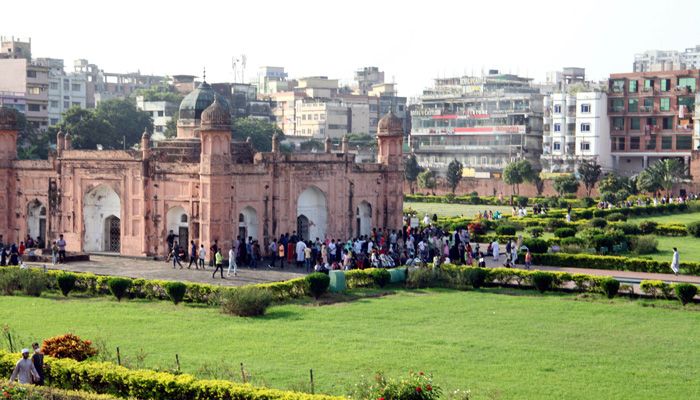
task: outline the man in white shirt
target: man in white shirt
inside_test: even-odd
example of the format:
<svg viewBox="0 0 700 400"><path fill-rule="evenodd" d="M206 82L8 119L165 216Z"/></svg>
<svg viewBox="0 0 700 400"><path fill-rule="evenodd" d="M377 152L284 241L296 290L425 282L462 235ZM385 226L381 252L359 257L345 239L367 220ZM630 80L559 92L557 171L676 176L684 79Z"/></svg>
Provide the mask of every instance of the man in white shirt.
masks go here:
<svg viewBox="0 0 700 400"><path fill-rule="evenodd" d="M39 381L40 377L34 366L33 361L29 357L29 349L24 348L26 349L22 349L22 358L17 362L15 367L12 373L10 378L10 382L17 380L22 384L31 384Z"/></svg>
<svg viewBox="0 0 700 400"><path fill-rule="evenodd" d="M229 265L227 273L227 277L230 277L231 269L233 269L234 275L235 276L237 276L237 264L235 259L236 257L236 251L235 247L232 246L228 254L228 259Z"/></svg>
<svg viewBox="0 0 700 400"><path fill-rule="evenodd" d="M307 247L303 240L301 240L296 243L296 258L297 268L301 268L305 262L305 258L304 251Z"/></svg>

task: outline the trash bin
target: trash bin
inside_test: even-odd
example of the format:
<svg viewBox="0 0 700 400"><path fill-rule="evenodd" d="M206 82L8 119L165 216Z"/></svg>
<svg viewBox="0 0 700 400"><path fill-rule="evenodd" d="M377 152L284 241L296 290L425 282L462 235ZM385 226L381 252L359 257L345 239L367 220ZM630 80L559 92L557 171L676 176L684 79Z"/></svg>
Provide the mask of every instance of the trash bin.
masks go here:
<svg viewBox="0 0 700 400"><path fill-rule="evenodd" d="M334 270L329 272L330 282L329 290L332 292L341 292L346 290L346 284L345 275L343 271L338 271Z"/></svg>

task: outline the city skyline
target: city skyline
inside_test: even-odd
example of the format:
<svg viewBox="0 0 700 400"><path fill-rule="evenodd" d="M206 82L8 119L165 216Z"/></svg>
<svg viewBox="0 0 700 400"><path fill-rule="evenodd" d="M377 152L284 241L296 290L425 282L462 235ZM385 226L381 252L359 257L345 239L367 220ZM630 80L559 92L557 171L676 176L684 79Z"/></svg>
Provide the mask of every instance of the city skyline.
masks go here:
<svg viewBox="0 0 700 400"><path fill-rule="evenodd" d="M30 27L23 18L4 20L2 35L32 39L33 57L63 58L70 70L74 59L85 58L107 71L167 75L186 74L201 75L206 66L208 81L233 81L232 56L247 55L246 82L255 78L259 65L284 66L291 77L323 75L349 82L355 69L369 65L377 66L386 73L386 81L396 81L400 95L415 97L438 76L470 75L493 69L544 80L546 72L569 66L585 67L589 79L604 79L611 73L631 71L634 54L650 49L682 50L700 43L700 29L691 24L674 25L673 30L643 29L659 19L647 23L647 14L678 16L678 9L691 16L700 12L700 2L673 1L662 4L645 1L637 2L631 10L622 2L593 1L580 10L575 4L546 1L534 5L507 1L499 6L498 15L488 5L451 3L435 11L409 4L398 9L392 4L359 1L351 8L336 12L317 0L294 3L271 2L268 14L254 14L259 6L251 4L222 5L207 1L186 14L190 21L183 19L184 2L164 10L161 5L127 1L120 7L126 14L124 18L113 15L117 9L104 16L87 14L90 3L79 1L59 3L40 1L42 12L33 15ZM25 3L9 3L9 15L26 15L37 9L36 2L31 8Z"/></svg>

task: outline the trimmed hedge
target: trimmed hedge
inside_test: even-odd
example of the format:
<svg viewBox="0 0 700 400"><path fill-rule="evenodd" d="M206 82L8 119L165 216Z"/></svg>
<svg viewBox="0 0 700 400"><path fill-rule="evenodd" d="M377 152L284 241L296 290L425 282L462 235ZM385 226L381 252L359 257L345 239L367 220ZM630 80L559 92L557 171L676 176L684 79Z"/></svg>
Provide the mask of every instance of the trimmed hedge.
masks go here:
<svg viewBox="0 0 700 400"><path fill-rule="evenodd" d="M53 386L64 389L93 391L125 398L135 398L147 400L253 400L341 400L345 398L262 388L220 380L199 380L188 374L175 374L145 370L133 370L107 362L79 362L68 359L57 359L46 356L45 360L47 381ZM21 355L0 351L0 375L8 377Z"/></svg>
<svg viewBox="0 0 700 400"><path fill-rule="evenodd" d="M646 272L665 273L671 272L670 267L670 262L664 262L638 258L632 258L620 256L608 256L584 254L552 253L544 254L533 254L533 264L540 265L563 267L584 268L611 270ZM695 275L700 275L700 263L690 262L681 263L681 269L684 274Z"/></svg>
<svg viewBox="0 0 700 400"><path fill-rule="evenodd" d="M114 396L102 394L97 394L84 391L66 390L43 386L26 385L15 383L14 388L22 388L26 394L26 399L40 400L119 400L119 398Z"/></svg>

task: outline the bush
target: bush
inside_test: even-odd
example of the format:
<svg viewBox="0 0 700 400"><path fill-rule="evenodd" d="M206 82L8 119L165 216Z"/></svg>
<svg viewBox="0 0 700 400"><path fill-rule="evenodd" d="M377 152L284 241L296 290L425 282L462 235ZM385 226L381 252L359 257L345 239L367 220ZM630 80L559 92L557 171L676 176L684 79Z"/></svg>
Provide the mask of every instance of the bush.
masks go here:
<svg viewBox="0 0 700 400"><path fill-rule="evenodd" d="M632 238L632 249L638 254L650 254L658 252L658 239L653 235L644 235Z"/></svg>
<svg viewBox="0 0 700 400"><path fill-rule="evenodd" d="M515 226L511 225L498 225L496 228L496 233L499 235L515 235L517 229Z"/></svg>
<svg viewBox="0 0 700 400"><path fill-rule="evenodd" d="M700 237L700 221L698 221L687 224L687 232L695 237Z"/></svg>
<svg viewBox="0 0 700 400"><path fill-rule="evenodd" d="M113 277L108 279L107 284L109 288L111 293L116 297L119 302L122 299L132 285L132 280L127 278Z"/></svg>
<svg viewBox="0 0 700 400"><path fill-rule="evenodd" d="M662 236L686 236L688 233L686 226L681 224L659 224L656 228L654 234Z"/></svg>
<svg viewBox="0 0 700 400"><path fill-rule="evenodd" d="M387 378L382 372L378 372L370 380L354 385L349 398L363 399L400 400L435 400L441 397L441 389L432 382L432 377L421 372L410 372L409 377L398 380ZM471 397L468 391L460 398L467 400Z"/></svg>
<svg viewBox="0 0 700 400"><path fill-rule="evenodd" d="M329 287L330 283L330 276L319 272L315 272L306 276L306 280L308 284L309 293L316 299L317 299L325 293L326 293Z"/></svg>
<svg viewBox="0 0 700 400"><path fill-rule="evenodd" d="M487 270L480 268L469 268L465 270L466 274L466 283L476 289L481 288L484 284L486 280L487 276Z"/></svg>
<svg viewBox="0 0 700 400"><path fill-rule="evenodd" d="M554 235L557 237L562 238L566 238L573 237L576 235L576 231L574 228L562 227L564 228L559 228L554 231Z"/></svg>
<svg viewBox="0 0 700 400"><path fill-rule="evenodd" d="M406 283L407 287L414 288L426 288L431 287L436 285L437 279L436 275L432 269L430 268L421 267L416 269L409 269L408 275Z"/></svg>
<svg viewBox="0 0 700 400"><path fill-rule="evenodd" d="M614 225L615 229L619 229L627 235L636 235L641 234L641 229L636 224L627 222L623 222Z"/></svg>
<svg viewBox="0 0 700 400"><path fill-rule="evenodd" d="M662 281L658 280L642 280L640 283L640 290L645 293L654 297L655 298L661 295L669 299L674 289L668 284Z"/></svg>
<svg viewBox="0 0 700 400"><path fill-rule="evenodd" d="M534 238L538 238L542 236L544 232L544 228L538 226L534 226L527 229L528 233Z"/></svg>
<svg viewBox="0 0 700 400"><path fill-rule="evenodd" d="M610 222L621 221L626 221L627 217L621 213L619 212L615 212L608 215L607 214L606 220Z"/></svg>
<svg viewBox="0 0 700 400"><path fill-rule="evenodd" d="M588 209L583 209L585 210L579 210L575 211L575 214L577 218L584 219L591 219L593 216L593 211Z"/></svg>
<svg viewBox="0 0 700 400"><path fill-rule="evenodd" d="M388 270L379 268L380 269L373 269L371 272L372 278L375 284L381 288L384 288L391 280L391 275Z"/></svg>
<svg viewBox="0 0 700 400"><path fill-rule="evenodd" d="M565 237L560 241L561 246L582 246L585 244L583 239L573 236L569 236L571 237Z"/></svg>
<svg viewBox="0 0 700 400"><path fill-rule="evenodd" d="M56 277L57 283L63 295L67 297L71 291L75 288L76 279L77 279L75 275L71 273L67 272L63 272Z"/></svg>
<svg viewBox="0 0 700 400"><path fill-rule="evenodd" d="M5 295L13 295L15 291L20 289L20 276L18 268L0 268L0 292Z"/></svg>
<svg viewBox="0 0 700 400"><path fill-rule="evenodd" d="M0 383L0 391L9 393L9 399L38 400L119 400L120 398L108 395L101 394L97 394L85 391L68 390L58 389L54 387L47 387L41 386L16 384L11 387L5 387Z"/></svg>
<svg viewBox="0 0 700 400"><path fill-rule="evenodd" d="M546 225L549 231L554 231L559 228L566 227L567 225L566 221L562 219L553 218L549 218Z"/></svg>
<svg viewBox="0 0 700 400"><path fill-rule="evenodd" d="M541 294L548 290L552 289L552 284L554 280L554 274L549 272L539 271L534 271L530 276L533 285Z"/></svg>
<svg viewBox="0 0 700 400"><path fill-rule="evenodd" d="M223 293L221 301L222 311L225 313L245 317L259 316L264 315L267 309L270 305L272 301L272 295L268 290L252 286L246 286L228 290Z"/></svg>
<svg viewBox="0 0 700 400"><path fill-rule="evenodd" d="M611 300L618 292L620 287L620 283L618 280L611 278L607 278L600 281L600 286L604 294Z"/></svg>
<svg viewBox="0 0 700 400"><path fill-rule="evenodd" d="M593 211L593 217L599 218L603 218L607 215L607 211L603 209L597 209Z"/></svg>
<svg viewBox="0 0 700 400"><path fill-rule="evenodd" d="M520 206L525 207L528 205L528 197L524 196L517 196L515 200L516 204Z"/></svg>
<svg viewBox="0 0 700 400"><path fill-rule="evenodd" d="M89 340L84 340L73 334L69 333L63 335L50 338L43 341L41 349L43 353L49 356L57 358L69 358L78 361L82 361L97 354L97 350L92 346L92 342Z"/></svg>
<svg viewBox="0 0 700 400"><path fill-rule="evenodd" d="M531 253L546 253L549 247L547 241L540 238L528 238L523 240L523 245L529 249Z"/></svg>
<svg viewBox="0 0 700 400"><path fill-rule="evenodd" d="M642 221L639 225L640 231L643 234L652 234L655 232L656 228L658 225L658 223L654 221L644 220L646 221Z"/></svg>
<svg viewBox="0 0 700 400"><path fill-rule="evenodd" d="M45 273L38 270L20 269L19 272L19 280L21 288L26 295L31 296L39 297L43 291L47 288L48 282Z"/></svg>
<svg viewBox="0 0 700 400"><path fill-rule="evenodd" d="M589 222L589 226L593 227L594 228L604 228L607 226L607 222L605 219L596 217L597 218L592 218Z"/></svg>
<svg viewBox="0 0 700 400"><path fill-rule="evenodd" d="M688 303L693 301L693 299L697 293L698 287L692 284L684 283L680 283L675 285L674 284L674 288L676 296L681 302L684 306Z"/></svg>
<svg viewBox="0 0 700 400"><path fill-rule="evenodd" d="M187 288L185 284L181 282L167 282L165 285L165 289L168 295L175 305L179 304L184 298Z"/></svg>

